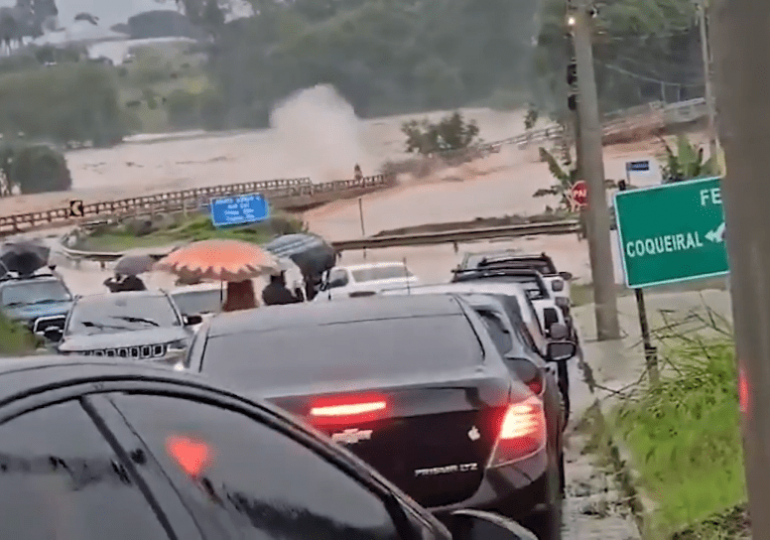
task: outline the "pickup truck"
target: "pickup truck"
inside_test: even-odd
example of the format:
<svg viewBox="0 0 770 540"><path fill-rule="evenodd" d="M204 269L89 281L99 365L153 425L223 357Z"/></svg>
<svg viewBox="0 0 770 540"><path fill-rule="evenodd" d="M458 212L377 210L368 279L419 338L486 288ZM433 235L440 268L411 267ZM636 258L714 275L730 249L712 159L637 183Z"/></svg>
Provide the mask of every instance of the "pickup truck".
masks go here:
<svg viewBox="0 0 770 540"><path fill-rule="evenodd" d="M571 299L570 282L573 277L569 272L558 271L552 259L546 253L534 254L523 254L508 250L473 253L466 253L457 269L465 270L477 268L494 268L503 267L512 269L517 268L535 270L541 275L547 286L555 303L561 310L564 316L565 322L573 335L577 337L571 318Z"/></svg>
<svg viewBox="0 0 770 540"><path fill-rule="evenodd" d="M548 285L539 272L535 270L516 267L508 267L504 265L497 265L493 267L487 267L483 265L475 268L461 269L455 269L450 283L463 283L480 281L502 283L511 283L520 286L526 293L536 310L547 337L550 337L550 328L552 324L557 323L567 324L566 318L556 303L553 295Z"/></svg>

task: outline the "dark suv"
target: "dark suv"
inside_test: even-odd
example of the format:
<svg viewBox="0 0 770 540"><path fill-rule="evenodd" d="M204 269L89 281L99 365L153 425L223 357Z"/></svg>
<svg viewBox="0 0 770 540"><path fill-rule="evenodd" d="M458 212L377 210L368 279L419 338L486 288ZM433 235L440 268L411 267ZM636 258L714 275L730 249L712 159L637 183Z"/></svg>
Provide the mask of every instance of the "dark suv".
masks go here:
<svg viewBox="0 0 770 540"><path fill-rule="evenodd" d="M17 321L28 327L30 331L43 336L48 329L55 328L60 330L64 328L66 318L73 303L73 295L62 279L54 274L42 274L22 278L16 277L6 277L0 281L0 309L9 319Z"/></svg>

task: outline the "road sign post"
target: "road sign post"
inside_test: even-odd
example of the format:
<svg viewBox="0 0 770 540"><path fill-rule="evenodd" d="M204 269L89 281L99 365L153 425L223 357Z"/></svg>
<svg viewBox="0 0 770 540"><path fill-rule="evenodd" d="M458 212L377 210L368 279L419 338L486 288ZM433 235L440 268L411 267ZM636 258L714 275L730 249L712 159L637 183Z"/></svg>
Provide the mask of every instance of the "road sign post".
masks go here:
<svg viewBox="0 0 770 540"><path fill-rule="evenodd" d="M618 233L626 285L635 290L647 366L653 384L658 381L657 350L652 344L644 301L643 288L723 275L728 273L727 256L724 241L725 229L719 178L706 178L626 191L626 182L621 182L615 201ZM627 165L627 171L633 170Z"/></svg>
<svg viewBox="0 0 770 540"><path fill-rule="evenodd" d="M212 224L216 227L236 226L264 221L269 219L269 206L267 200L260 194L249 194L240 196L214 199L210 202Z"/></svg>
<svg viewBox="0 0 770 540"><path fill-rule="evenodd" d="M719 178L706 178L619 192L615 196L618 235L620 240L623 265L627 287L632 288L644 288L704 278L722 276L728 273L727 255L724 242L725 227Z"/></svg>

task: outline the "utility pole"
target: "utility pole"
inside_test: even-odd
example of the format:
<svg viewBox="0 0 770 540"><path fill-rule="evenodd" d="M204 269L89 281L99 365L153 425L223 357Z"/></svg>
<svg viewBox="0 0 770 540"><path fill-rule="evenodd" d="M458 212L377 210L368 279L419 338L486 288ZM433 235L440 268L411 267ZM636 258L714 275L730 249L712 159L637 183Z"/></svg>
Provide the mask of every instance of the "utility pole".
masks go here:
<svg viewBox="0 0 770 540"><path fill-rule="evenodd" d="M712 71L712 60L709 43L708 21L707 14L706 0L698 0L698 10L702 56L704 68L704 72L706 101L708 116L708 125L710 154L716 162L719 149L717 135L715 101L713 92Z"/></svg>
<svg viewBox="0 0 770 540"><path fill-rule="evenodd" d="M601 341L619 339L620 335L610 231L610 218L606 194L602 142L602 129L599 114L598 98L594 70L591 25L588 0L575 0L576 8L570 15L573 30L577 75L577 108L580 127L581 170L587 184L587 207L586 211L589 249L594 295L597 339Z"/></svg>
<svg viewBox="0 0 770 540"><path fill-rule="evenodd" d="M770 115L770 53L770 34L766 25L770 18L770 2L766 0L715 0L711 6L716 95L719 112L719 128L729 172L721 187L725 215L737 359L740 373L739 386L743 416L743 437L752 537L757 540L770 538L770 513L766 509L770 498L770 355L770 230L767 226L770 185L767 180L768 158L770 154L770 133L766 123Z"/></svg>

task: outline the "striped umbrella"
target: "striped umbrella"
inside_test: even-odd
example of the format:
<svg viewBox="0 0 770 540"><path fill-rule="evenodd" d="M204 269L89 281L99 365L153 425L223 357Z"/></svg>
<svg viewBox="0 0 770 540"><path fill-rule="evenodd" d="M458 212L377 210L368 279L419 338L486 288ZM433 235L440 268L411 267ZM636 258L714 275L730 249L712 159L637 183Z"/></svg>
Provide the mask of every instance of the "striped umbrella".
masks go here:
<svg viewBox="0 0 770 540"><path fill-rule="evenodd" d="M278 271L280 267L275 257L255 244L233 240L207 240L189 244L174 251L156 263L152 269L172 273L185 280L216 280L230 282L241 282Z"/></svg>

